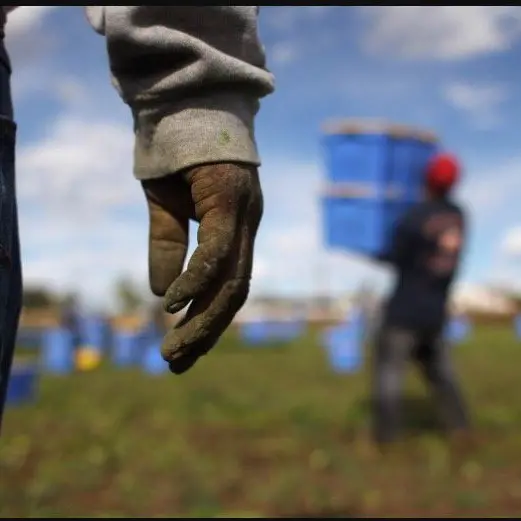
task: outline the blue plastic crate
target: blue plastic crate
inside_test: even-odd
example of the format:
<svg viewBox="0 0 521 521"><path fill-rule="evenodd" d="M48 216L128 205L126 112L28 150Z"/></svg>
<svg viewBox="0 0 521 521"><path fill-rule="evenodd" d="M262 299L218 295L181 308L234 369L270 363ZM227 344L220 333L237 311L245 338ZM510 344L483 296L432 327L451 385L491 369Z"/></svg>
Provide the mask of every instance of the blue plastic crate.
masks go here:
<svg viewBox="0 0 521 521"><path fill-rule="evenodd" d="M288 342L295 340L302 335L305 329L305 324L302 320L286 321L267 320L265 321L258 321L240 324L240 337L247 345L254 346L266 345L271 343Z"/></svg>
<svg viewBox="0 0 521 521"><path fill-rule="evenodd" d="M334 372L341 373L354 373L361 369L363 358L363 345L359 335L357 329L348 325L344 325L329 329L324 336L324 342L330 366Z"/></svg>
<svg viewBox="0 0 521 521"><path fill-rule="evenodd" d="M383 205L376 204L372 201L355 199L344 200L333 197L324 197L322 201L324 234L326 245L332 248L348 250L360 253L371 253L380 248L380 244L385 240L384 232L385 214L383 210Z"/></svg>
<svg viewBox="0 0 521 521"><path fill-rule="evenodd" d="M409 203L418 201L422 194L424 173L426 165L433 155L438 151L438 147L437 143L412 137L391 138L388 141L388 153L390 158L389 169L389 176L386 181L392 186L397 188L402 200Z"/></svg>
<svg viewBox="0 0 521 521"><path fill-rule="evenodd" d="M464 316L457 316L449 319L446 326L445 331L445 337L450 343L454 344L458 344L464 342L468 337L471 333L471 324L468 318Z"/></svg>
<svg viewBox="0 0 521 521"><path fill-rule="evenodd" d="M36 400L38 392L39 372L37 364L18 364L14 363L12 368L8 385L6 401L6 405L15 407L32 403Z"/></svg>
<svg viewBox="0 0 521 521"><path fill-rule="evenodd" d="M169 365L163 358L161 354L161 345L162 339L157 337L148 341L145 345L143 355L141 361L141 365L144 372L151 375L156 376L169 372Z"/></svg>
<svg viewBox="0 0 521 521"><path fill-rule="evenodd" d="M519 314L514 317L514 329L516 337L521 340L521 314Z"/></svg>
<svg viewBox="0 0 521 521"><path fill-rule="evenodd" d="M324 221L324 235L327 246L372 256L382 251L387 245L395 222L411 205L418 201L421 195L424 172L428 161L439 148L434 138L414 130L401 128L399 133L394 126L380 127L370 130L363 125L349 126L331 131L322 139L326 169L326 180L322 202Z"/></svg>
<svg viewBox="0 0 521 521"><path fill-rule="evenodd" d="M388 137L382 133L363 133L337 134L333 133L325 135L322 142L326 167L326 177L328 181L335 183L349 182L360 183L369 183L378 187L383 186L388 176L389 157L387 152L388 144Z"/></svg>
<svg viewBox="0 0 521 521"><path fill-rule="evenodd" d="M108 321L102 317L93 315L95 316L83 316L79 318L80 340L81 344L100 351L104 351L107 347L110 327Z"/></svg>
<svg viewBox="0 0 521 521"><path fill-rule="evenodd" d="M253 346L257 346L269 343L272 339L272 334L273 330L269 321L257 321L253 322L248 322L240 325L240 338L248 345Z"/></svg>
<svg viewBox="0 0 521 521"><path fill-rule="evenodd" d="M67 328L53 328L43 331L41 357L44 371L51 374L69 374L74 370L75 364L75 357L73 339L73 335Z"/></svg>
<svg viewBox="0 0 521 521"><path fill-rule="evenodd" d="M115 331L113 337L113 342L112 359L115 365L122 367L126 367L138 364L144 341L142 333L138 331Z"/></svg>
<svg viewBox="0 0 521 521"><path fill-rule="evenodd" d="M304 330L304 325L302 321L296 320L289 320L285 321L274 321L270 324L269 329L269 335L272 340L282 342L290 342L296 339L301 336Z"/></svg>
<svg viewBox="0 0 521 521"><path fill-rule="evenodd" d="M359 335L363 335L363 333L366 327L367 319L366 315L363 309L359 307L355 307L349 312L346 325L350 327L352 331Z"/></svg>
<svg viewBox="0 0 521 521"><path fill-rule="evenodd" d="M439 144L419 141L415 141L413 149L413 155L412 161L413 169L413 176L409 185L409 190L406 195L410 200L415 201L419 199L423 194L423 177L420 172L424 172L427 165L433 156L440 151Z"/></svg>

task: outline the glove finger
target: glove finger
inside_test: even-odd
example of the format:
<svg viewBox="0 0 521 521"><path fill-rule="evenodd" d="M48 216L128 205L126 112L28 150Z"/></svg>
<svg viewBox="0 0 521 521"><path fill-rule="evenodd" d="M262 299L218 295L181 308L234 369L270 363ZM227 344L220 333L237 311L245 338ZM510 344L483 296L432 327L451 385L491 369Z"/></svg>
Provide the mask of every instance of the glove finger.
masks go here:
<svg viewBox="0 0 521 521"><path fill-rule="evenodd" d="M228 263L236 231L236 215L227 215L218 220L207 214L201 223L198 232L198 245L191 257L186 269L171 285L165 293L165 307L166 311L173 314L185 308L190 302L206 292Z"/></svg>
<svg viewBox="0 0 521 521"><path fill-rule="evenodd" d="M163 201L155 197L152 191L145 188L149 213L149 279L151 290L156 296L163 297L175 279L182 273L187 253L189 237L189 212L185 212L171 204L167 209ZM187 199L191 195L187 193Z"/></svg>
<svg viewBox="0 0 521 521"><path fill-rule="evenodd" d="M165 296L165 309L170 313L175 313L186 307L190 302L206 292L228 263L238 230L239 215L246 206L249 193L245 192L242 186L236 188L237 180L241 181L244 173L251 174L243 168L232 165L212 165L195 169L190 173L191 191L192 197L195 202L196 217L200 222L198 233L198 245L190 259L186 269L172 284L168 289Z"/></svg>
<svg viewBox="0 0 521 521"><path fill-rule="evenodd" d="M219 284L214 284L210 290L192 303L184 319L172 330L166 335L163 347L163 357L170 362L170 370L179 375L192 367L199 357L207 353L216 343L222 334L230 324L236 314L246 301L248 296L253 263L254 247L255 238L262 213L262 196L258 194L255 194L254 203L247 206L248 221L244 222L241 228L240 237L225 276Z"/></svg>
<svg viewBox="0 0 521 521"><path fill-rule="evenodd" d="M248 278L238 278L238 264L237 259L233 259L226 274L205 293L193 301L185 316L178 325L168 332L163 343L163 357L169 362L172 372L180 373L185 371L192 366L199 357L207 352L215 343L230 323L236 313L244 303L248 295L249 285Z"/></svg>

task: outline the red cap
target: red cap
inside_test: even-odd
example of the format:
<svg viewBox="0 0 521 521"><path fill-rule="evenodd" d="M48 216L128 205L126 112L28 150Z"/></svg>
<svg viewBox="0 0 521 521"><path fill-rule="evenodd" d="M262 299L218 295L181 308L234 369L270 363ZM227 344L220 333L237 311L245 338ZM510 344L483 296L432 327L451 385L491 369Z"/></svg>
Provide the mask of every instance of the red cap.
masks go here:
<svg viewBox="0 0 521 521"><path fill-rule="evenodd" d="M433 157L430 161L427 167L426 178L426 182L427 188L437 193L446 193L459 181L460 175L460 166L456 157L450 154L442 153Z"/></svg>

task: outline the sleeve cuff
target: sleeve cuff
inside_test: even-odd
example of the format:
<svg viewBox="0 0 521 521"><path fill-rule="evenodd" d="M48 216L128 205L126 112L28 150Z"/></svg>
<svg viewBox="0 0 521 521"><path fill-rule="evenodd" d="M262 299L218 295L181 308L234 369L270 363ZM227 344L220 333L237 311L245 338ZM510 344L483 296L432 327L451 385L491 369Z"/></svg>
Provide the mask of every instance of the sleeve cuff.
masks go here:
<svg viewBox="0 0 521 521"><path fill-rule="evenodd" d="M211 97L186 99L178 103L147 104L133 109L135 128L135 150L134 173L136 178L140 180L159 178L202 164L229 162L237 162L260 166L260 160L254 136L254 119L259 107L259 101L257 97L234 93L226 93Z"/></svg>

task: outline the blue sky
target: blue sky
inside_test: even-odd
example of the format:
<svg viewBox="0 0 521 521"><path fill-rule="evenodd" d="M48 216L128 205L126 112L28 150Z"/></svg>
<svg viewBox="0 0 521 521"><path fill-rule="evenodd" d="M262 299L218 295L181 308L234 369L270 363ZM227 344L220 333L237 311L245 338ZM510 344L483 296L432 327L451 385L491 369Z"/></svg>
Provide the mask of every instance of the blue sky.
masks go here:
<svg viewBox="0 0 521 521"><path fill-rule="evenodd" d="M315 291L348 291L365 279L383 287L389 280L389 274L346 253L328 252L322 246L317 194L323 172L319 144L321 123L327 118L375 117L427 127L438 133L446 147L459 154L466 168L459 199L471 211L472 237L460 280L469 284L496 282L521 278L518 263L521 256L521 212L517 203L521 192L521 66L521 7L514 6L265 7L261 9L260 32L277 85L277 92L264 100L257 122L257 137L263 160L262 175L267 207L258 242L253 291L305 295ZM19 125L18 174L24 269L27 282L46 282L59 290L74 285L93 302L109 303L113 281L120 274L131 276L146 288L147 218L139 184L131 176L132 127L128 111L110 85L103 39L92 31L79 7L25 7L12 14L6 32L14 66L13 85L17 120Z"/></svg>

